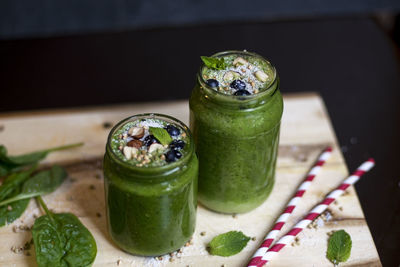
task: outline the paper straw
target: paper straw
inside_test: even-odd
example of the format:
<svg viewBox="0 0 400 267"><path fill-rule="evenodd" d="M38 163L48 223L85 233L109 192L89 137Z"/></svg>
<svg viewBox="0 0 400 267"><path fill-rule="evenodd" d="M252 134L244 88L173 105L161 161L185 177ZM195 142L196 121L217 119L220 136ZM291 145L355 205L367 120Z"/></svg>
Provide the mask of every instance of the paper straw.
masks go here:
<svg viewBox="0 0 400 267"><path fill-rule="evenodd" d="M281 215L280 215L271 231L267 234L263 242L253 256L248 266L258 266L257 264L261 259L275 239L288 219L295 208L298 202L302 197L311 184L315 177L332 153L332 148L327 146L320 155L318 159L310 170L302 184L298 188L296 192Z"/></svg>
<svg viewBox="0 0 400 267"><path fill-rule="evenodd" d="M295 236L303 230L309 224L317 217L326 210L326 208L340 196L341 196L348 187L356 183L364 173L368 172L375 164L374 160L372 158L362 164L359 168L340 185L325 198L320 204L316 206L299 222L284 236L273 245L257 262L253 262L253 258L248 265L248 267L260 267L267 263L284 247L289 244L293 242Z"/></svg>

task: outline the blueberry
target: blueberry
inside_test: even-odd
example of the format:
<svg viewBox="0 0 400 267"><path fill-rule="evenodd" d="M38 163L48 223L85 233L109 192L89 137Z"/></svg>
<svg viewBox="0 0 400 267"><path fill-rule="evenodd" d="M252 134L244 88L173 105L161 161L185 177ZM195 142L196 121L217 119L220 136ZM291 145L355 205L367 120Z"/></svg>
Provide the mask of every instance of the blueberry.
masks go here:
<svg viewBox="0 0 400 267"><path fill-rule="evenodd" d="M242 89L244 90L239 90L234 93L235 96L241 96L250 95L251 93L246 90Z"/></svg>
<svg viewBox="0 0 400 267"><path fill-rule="evenodd" d="M206 82L208 86L210 86L212 88L217 88L219 86L219 82L217 80L213 79L208 79Z"/></svg>
<svg viewBox="0 0 400 267"><path fill-rule="evenodd" d="M172 149L179 150L184 148L185 144L186 143L182 140L173 140L169 145L170 148Z"/></svg>
<svg viewBox="0 0 400 267"><path fill-rule="evenodd" d="M151 144L155 143L159 143L159 141L153 136L155 135L149 135L146 137L145 138L143 142L145 146L146 145L148 148Z"/></svg>
<svg viewBox="0 0 400 267"><path fill-rule="evenodd" d="M246 89L246 85L245 82L244 82L240 80L234 80L230 85L231 88L238 90L242 90Z"/></svg>
<svg viewBox="0 0 400 267"><path fill-rule="evenodd" d="M172 125L167 125L165 128L170 135L173 136L178 136L180 134L180 130L176 127Z"/></svg>
<svg viewBox="0 0 400 267"><path fill-rule="evenodd" d="M182 155L179 151L175 150L172 150L168 151L165 155L167 163L168 162L173 162L177 160L182 157Z"/></svg>

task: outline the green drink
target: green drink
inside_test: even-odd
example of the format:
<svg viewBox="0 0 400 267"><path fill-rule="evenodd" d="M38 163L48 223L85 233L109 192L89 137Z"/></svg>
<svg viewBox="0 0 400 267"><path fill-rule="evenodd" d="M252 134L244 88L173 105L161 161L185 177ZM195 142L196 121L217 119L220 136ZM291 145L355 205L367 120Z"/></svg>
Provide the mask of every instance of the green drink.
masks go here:
<svg viewBox="0 0 400 267"><path fill-rule="evenodd" d="M197 200L197 184L198 164L190 131L183 123L169 116L158 114L141 114L126 119L117 124L111 131L108 138L104 160L105 189L108 227L111 237L120 248L132 254L150 256L162 255L176 250L185 244L193 234L195 227Z"/></svg>
<svg viewBox="0 0 400 267"><path fill-rule="evenodd" d="M196 146L196 151L199 158L199 201L208 208L222 213L240 213L250 211L263 203L269 195L273 187L279 139L280 123L283 110L283 103L279 88L279 79L273 66L259 55L252 53L240 51L228 51L213 55L211 59L205 59L214 64L202 65L197 76L197 82L190 99L190 125Z"/></svg>

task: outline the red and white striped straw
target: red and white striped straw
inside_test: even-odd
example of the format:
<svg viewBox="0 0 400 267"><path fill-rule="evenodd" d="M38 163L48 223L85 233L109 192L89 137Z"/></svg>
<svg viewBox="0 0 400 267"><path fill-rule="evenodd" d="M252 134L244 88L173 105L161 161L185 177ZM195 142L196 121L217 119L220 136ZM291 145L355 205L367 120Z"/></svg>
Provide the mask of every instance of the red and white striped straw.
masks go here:
<svg viewBox="0 0 400 267"><path fill-rule="evenodd" d="M316 206L299 222L284 236L273 245L256 263L250 262L248 267L253 267L255 266L260 267L269 262L282 248L291 243L292 243L296 235L302 231L309 224L317 217L326 210L326 208L340 196L341 196L348 187L354 184L359 180L361 176L372 168L376 164L372 158L362 164L359 168L340 185L325 198L320 204Z"/></svg>
<svg viewBox="0 0 400 267"><path fill-rule="evenodd" d="M262 261L262 257L267 251L286 222L295 208L298 202L304 194L311 184L315 177L332 153L332 148L329 146L321 153L318 159L310 170L302 184L298 187L297 191L293 197L289 202L287 206L281 215L280 215L271 231L267 234L263 242L258 249L249 263L248 267L249 266L263 266L258 264L258 262Z"/></svg>

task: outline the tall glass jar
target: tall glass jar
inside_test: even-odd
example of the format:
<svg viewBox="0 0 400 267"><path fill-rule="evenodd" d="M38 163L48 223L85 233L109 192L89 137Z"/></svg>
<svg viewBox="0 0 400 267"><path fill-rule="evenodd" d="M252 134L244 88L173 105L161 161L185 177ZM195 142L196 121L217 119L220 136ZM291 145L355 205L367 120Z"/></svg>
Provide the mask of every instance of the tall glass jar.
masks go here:
<svg viewBox="0 0 400 267"><path fill-rule="evenodd" d="M191 237L195 228L197 201L197 187L198 161L194 151L194 146L190 130L181 122L169 116L158 114L141 114L122 120L112 129L108 137L104 161L105 194L106 202L108 229L112 239L119 247L128 252L136 255L153 256L169 253L182 247ZM158 119L180 126L189 138L185 148L185 154L181 159L160 167L138 167L123 160L113 151L112 144L115 133L128 122L147 118Z"/></svg>
<svg viewBox="0 0 400 267"><path fill-rule="evenodd" d="M217 91L208 86L202 74L204 65L202 65L197 76L197 81L190 98L190 125L193 135L199 160L199 201L208 208L222 213L242 213L252 210L264 202L269 195L273 187L279 140L280 125L283 109L283 101L279 89L279 79L275 69L269 62L257 54L241 51L226 51L214 55L211 57L221 57L233 55L244 57L255 57L271 67L274 78L268 87L255 94L243 96L228 95Z"/></svg>

